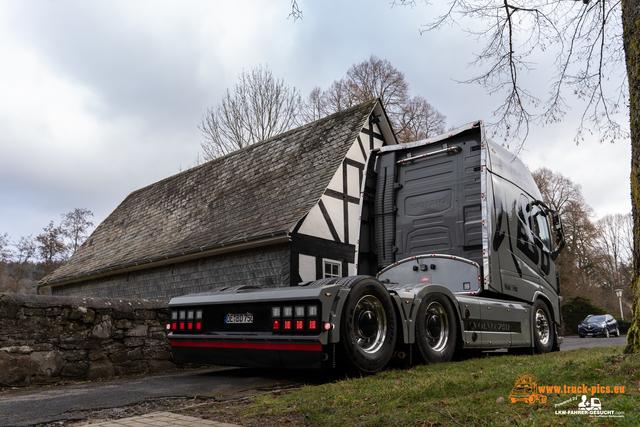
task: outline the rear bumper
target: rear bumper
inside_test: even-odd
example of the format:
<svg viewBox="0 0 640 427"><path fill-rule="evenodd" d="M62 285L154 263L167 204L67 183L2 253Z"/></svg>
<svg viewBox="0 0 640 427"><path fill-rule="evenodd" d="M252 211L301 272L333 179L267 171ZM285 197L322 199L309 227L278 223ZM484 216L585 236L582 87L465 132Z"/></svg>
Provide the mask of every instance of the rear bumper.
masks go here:
<svg viewBox="0 0 640 427"><path fill-rule="evenodd" d="M176 361L183 363L211 364L229 366L280 368L287 368L322 369L329 356L323 350L323 345L317 340L282 341L278 340L194 338L171 337L171 345L173 354Z"/></svg>

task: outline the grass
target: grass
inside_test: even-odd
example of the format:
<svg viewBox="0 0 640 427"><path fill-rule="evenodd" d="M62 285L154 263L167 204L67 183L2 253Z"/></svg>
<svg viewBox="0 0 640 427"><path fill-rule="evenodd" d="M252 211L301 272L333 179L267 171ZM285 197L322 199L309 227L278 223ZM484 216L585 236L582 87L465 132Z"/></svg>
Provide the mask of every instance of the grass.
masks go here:
<svg viewBox="0 0 640 427"><path fill-rule="evenodd" d="M597 426L640 425L640 355L622 355L623 347L600 347L532 356L493 356L435 365L422 365L407 369L388 370L375 375L357 378L349 378L326 384L306 387L286 393L263 395L229 409L219 407L210 409L211 419L217 412L224 420L225 411L233 410L234 423L270 425L293 424L320 426L443 426L455 425L472 426L554 426L558 425L575 426L593 425ZM613 411L623 416L618 418L571 414L556 414L557 410L577 411L583 393L549 393L545 404L510 403L509 396L517 377L523 374L536 376L538 385L553 386L624 386L624 393L587 393L588 398L598 397L602 404L602 411Z"/></svg>

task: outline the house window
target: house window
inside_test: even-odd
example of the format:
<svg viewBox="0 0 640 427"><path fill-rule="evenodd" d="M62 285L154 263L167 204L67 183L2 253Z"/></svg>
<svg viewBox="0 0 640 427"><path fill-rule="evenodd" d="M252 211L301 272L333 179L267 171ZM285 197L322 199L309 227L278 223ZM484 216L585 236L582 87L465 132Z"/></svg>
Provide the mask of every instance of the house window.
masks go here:
<svg viewBox="0 0 640 427"><path fill-rule="evenodd" d="M323 277L326 278L338 277L342 277L341 271L342 263L337 261L323 259L324 273Z"/></svg>

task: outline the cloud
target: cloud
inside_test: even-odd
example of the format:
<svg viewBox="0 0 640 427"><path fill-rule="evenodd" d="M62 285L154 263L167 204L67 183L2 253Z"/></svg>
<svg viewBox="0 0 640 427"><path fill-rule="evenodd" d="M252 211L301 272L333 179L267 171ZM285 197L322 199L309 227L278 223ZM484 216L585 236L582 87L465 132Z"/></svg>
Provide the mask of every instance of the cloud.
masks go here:
<svg viewBox="0 0 640 427"><path fill-rule="evenodd" d="M8 232L13 238L38 233L48 222L77 207L92 209L97 223L103 220L130 192L168 176L193 163L202 137L196 126L208 106L216 105L225 89L235 84L239 73L263 63L305 95L315 86L327 87L353 65L375 54L404 72L414 94L421 94L448 118L448 125L458 125L479 119L489 120L498 96L488 96L480 87L456 84L474 73L466 67L478 45L457 27L420 36L419 28L433 17L433 7L400 8L364 0L303 2L304 20L288 20L289 0L218 2L190 0L184 1L38 1L0 2L0 57L4 58L0 73L0 177L2 184L0 210L0 233ZM588 203L600 212L630 206L617 202L628 199L628 153L619 146L599 146L588 140L576 148L572 141L575 117L563 124L534 131L522 157L533 169L545 165L581 183Z"/></svg>

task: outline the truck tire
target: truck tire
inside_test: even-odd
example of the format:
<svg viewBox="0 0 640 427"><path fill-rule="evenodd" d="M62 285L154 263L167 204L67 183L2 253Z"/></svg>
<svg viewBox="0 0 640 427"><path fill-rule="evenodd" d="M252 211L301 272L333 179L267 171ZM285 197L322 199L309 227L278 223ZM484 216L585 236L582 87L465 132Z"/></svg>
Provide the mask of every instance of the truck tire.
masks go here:
<svg viewBox="0 0 640 427"><path fill-rule="evenodd" d="M396 315L392 300L387 289L375 278L364 276L354 283L350 283L351 290L347 296L343 310L341 322L341 338L342 346L351 365L362 373L374 373L384 368L392 357L395 348L397 324Z"/></svg>
<svg viewBox="0 0 640 427"><path fill-rule="evenodd" d="M448 362L453 356L456 348L456 344L458 336L458 324L456 320L456 315L453 306L447 297L440 293L434 293L426 296L422 301L418 309L416 323L416 338L421 354L428 364Z"/></svg>
<svg viewBox="0 0 640 427"><path fill-rule="evenodd" d="M537 353L547 353L551 351L554 340L551 318L549 311L545 303L541 300L537 300L533 307L534 319L534 329L533 333L534 337L534 346Z"/></svg>

